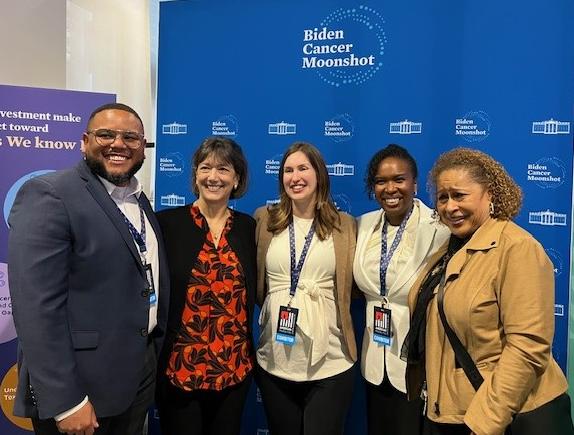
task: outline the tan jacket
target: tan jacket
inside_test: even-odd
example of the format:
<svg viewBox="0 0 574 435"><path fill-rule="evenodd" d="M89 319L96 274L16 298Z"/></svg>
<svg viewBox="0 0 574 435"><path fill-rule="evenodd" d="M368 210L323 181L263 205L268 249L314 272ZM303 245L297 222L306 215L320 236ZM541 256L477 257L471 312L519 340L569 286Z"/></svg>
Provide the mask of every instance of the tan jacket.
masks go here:
<svg viewBox="0 0 574 435"><path fill-rule="evenodd" d="M341 322L341 328L349 355L354 362L357 358L357 353L354 333L350 310L351 291L353 282L352 267L356 243L356 223L353 217L344 213L339 213L341 220L340 230L334 230L332 237L334 245L336 262L336 302ZM257 283L257 302L261 307L267 293L266 270L266 256L273 234L267 231L268 213L266 207L261 207L254 212L256 221L257 259L258 272Z"/></svg>
<svg viewBox="0 0 574 435"><path fill-rule="evenodd" d="M445 423L464 423L479 435L501 435L515 413L531 411L567 391L567 382L560 368L550 354L554 330L554 280L553 267L542 246L527 232L512 222L489 219L476 232L465 246L453 256L447 267L444 306L448 322L467 350L484 378L484 382L476 393L461 367L456 369L454 352L446 336L438 313L436 297L430 302L427 313L426 346L426 375L428 390L428 417L433 421ZM409 394L416 394L417 371L409 368L407 380ZM408 303L413 313L419 288L426 271L410 291ZM445 253L446 245L430 260L428 270Z"/></svg>

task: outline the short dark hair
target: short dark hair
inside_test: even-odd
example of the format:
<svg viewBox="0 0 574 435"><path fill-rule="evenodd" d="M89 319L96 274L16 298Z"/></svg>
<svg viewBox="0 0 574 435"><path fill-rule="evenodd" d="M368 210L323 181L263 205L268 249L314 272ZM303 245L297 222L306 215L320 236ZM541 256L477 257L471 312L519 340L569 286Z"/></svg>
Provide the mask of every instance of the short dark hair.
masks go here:
<svg viewBox="0 0 574 435"><path fill-rule="evenodd" d="M402 146L395 144L389 144L389 145L375 153L369 161L364 181L365 181L365 190L370 198L374 192L375 180L379 165L386 158L392 157L400 159L408 163L414 179L417 180L418 174L418 170L416 162L410 153Z"/></svg>
<svg viewBox="0 0 574 435"><path fill-rule="evenodd" d="M138 119L141 124L143 132L144 127L142 119L139 115L134 109L127 105L122 103L108 103L103 105L96 108L90 115L88 119L87 125L87 129L89 129L90 124L95 116L99 113L108 110L120 110L131 113Z"/></svg>
<svg viewBox="0 0 574 435"><path fill-rule="evenodd" d="M191 186L194 193L199 196L199 192L196 183L196 174L198 166L206 159L211 156L224 162L232 165L237 175L239 181L236 189L232 190L230 197L232 199L240 198L244 195L247 189L248 175L248 165L240 145L233 140L225 137L215 136L207 138L203 141L195 152L192 158L192 167Z"/></svg>

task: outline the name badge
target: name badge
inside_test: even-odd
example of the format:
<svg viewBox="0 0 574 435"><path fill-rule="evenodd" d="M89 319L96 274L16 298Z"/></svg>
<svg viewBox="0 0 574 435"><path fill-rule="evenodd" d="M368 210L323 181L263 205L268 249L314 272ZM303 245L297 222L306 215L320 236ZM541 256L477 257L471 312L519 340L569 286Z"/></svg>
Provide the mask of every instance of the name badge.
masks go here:
<svg viewBox="0 0 574 435"><path fill-rule="evenodd" d="M295 338L297 319L299 309L287 306L280 306L275 341L286 344L291 345L295 344L296 339Z"/></svg>
<svg viewBox="0 0 574 435"><path fill-rule="evenodd" d="M149 302L151 306L157 302L157 295L155 291L153 276L151 265L151 264L148 263L144 265L145 274L146 272L147 289L149 293Z"/></svg>
<svg viewBox="0 0 574 435"><path fill-rule="evenodd" d="M391 324L391 310L387 308L375 306L373 314L373 340L378 343L386 346L390 346L392 341Z"/></svg>

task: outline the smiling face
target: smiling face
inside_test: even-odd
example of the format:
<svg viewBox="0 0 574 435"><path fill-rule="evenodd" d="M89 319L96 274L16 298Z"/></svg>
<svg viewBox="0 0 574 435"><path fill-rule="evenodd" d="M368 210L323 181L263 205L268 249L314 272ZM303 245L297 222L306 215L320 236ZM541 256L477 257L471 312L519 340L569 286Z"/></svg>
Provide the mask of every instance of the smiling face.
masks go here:
<svg viewBox="0 0 574 435"><path fill-rule="evenodd" d="M416 188L416 181L409 164L406 160L395 157L387 157L380 162L374 180L373 190L376 199L385 212L386 219L393 225L400 225L400 224L412 206Z"/></svg>
<svg viewBox="0 0 574 435"><path fill-rule="evenodd" d="M199 164L195 171L195 180L200 200L208 204L218 204L227 206L229 199L234 188L239 183L239 178L232 164L222 161L211 154Z"/></svg>
<svg viewBox="0 0 574 435"><path fill-rule="evenodd" d="M305 206L316 203L317 184L317 175L315 170L305 153L301 151L296 151L288 156L284 163L283 176L283 186L287 195L294 203L298 203Z"/></svg>
<svg viewBox="0 0 574 435"><path fill-rule="evenodd" d="M463 168L455 168L445 170L437 176L437 208L441 221L448 226L450 230L455 236L463 239L471 236L490 216L490 195L482 185L475 182L471 177L468 171Z"/></svg>
<svg viewBox="0 0 574 435"><path fill-rule="evenodd" d="M110 145L103 146L98 143L94 134L84 133L81 149L85 157L86 163L94 173L116 185L121 186L127 185L130 179L142 166L144 159L145 139L142 139L140 147L136 149L128 148L119 135ZM143 136L143 126L136 116L127 111L115 109L102 110L94 116L88 126L88 131L92 132L101 129L107 129L134 132Z"/></svg>

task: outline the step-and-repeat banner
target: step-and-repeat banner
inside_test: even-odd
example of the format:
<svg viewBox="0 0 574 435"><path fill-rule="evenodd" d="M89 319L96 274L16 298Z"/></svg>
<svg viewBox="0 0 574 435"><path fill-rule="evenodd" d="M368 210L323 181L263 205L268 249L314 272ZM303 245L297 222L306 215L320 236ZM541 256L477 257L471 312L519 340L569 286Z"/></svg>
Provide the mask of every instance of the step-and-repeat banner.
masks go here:
<svg viewBox="0 0 574 435"><path fill-rule="evenodd" d="M4 435L14 435L29 434L32 429L30 420L12 416L17 380L16 358L17 354L17 339L11 312L11 300L9 290L7 264L8 215L18 190L28 179L52 171L73 166L81 157L80 148L82 135L88 118L93 109L103 104L115 101L115 95L58 90L31 88L0 85L0 205L2 212L0 226L0 409L0 433Z"/></svg>
<svg viewBox="0 0 574 435"><path fill-rule="evenodd" d="M207 135L231 136L243 146L250 164L251 181L248 194L231 206L251 213L256 207L276 201L278 189L278 168L284 149L298 139L318 145L328 165L334 198L339 208L355 216L378 207L365 196L363 179L368 160L375 151L393 142L407 147L420 165L419 195L427 204L426 175L438 154L459 145L483 150L502 162L525 192L525 202L516 222L534 235L544 246L555 267L556 289L554 354L564 371L567 367L572 179L572 120L574 96L574 4L571 0L527 1L522 0L467 2L409 0L398 2L334 0L248 1L208 0L162 3L160 21L156 206L160 209L187 204L195 199L189 188L191 153ZM255 396L248 406L244 434L267 434L261 405ZM360 386L346 433L365 434ZM363 329L360 310L356 310L358 331Z"/></svg>

